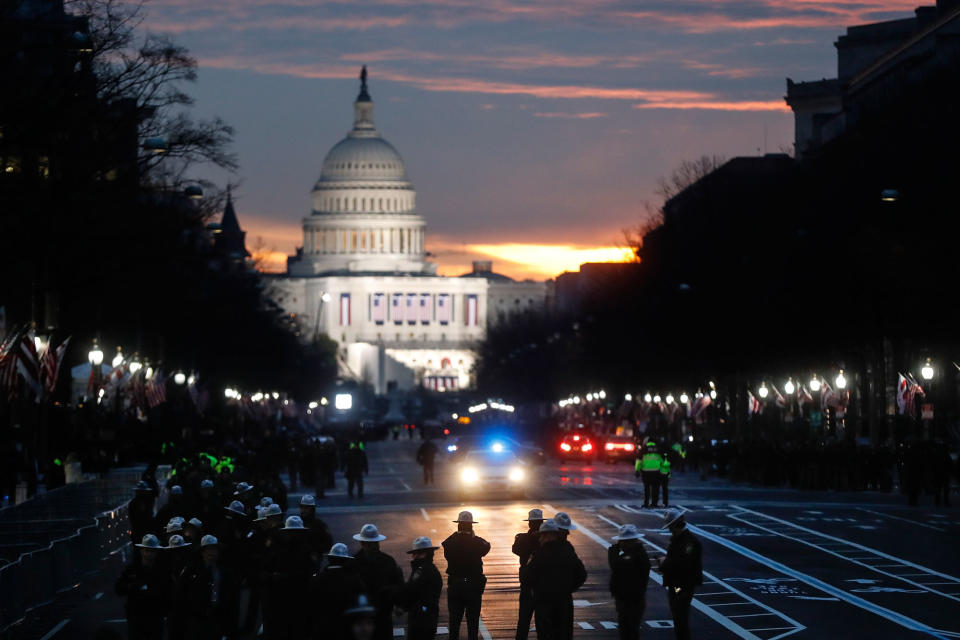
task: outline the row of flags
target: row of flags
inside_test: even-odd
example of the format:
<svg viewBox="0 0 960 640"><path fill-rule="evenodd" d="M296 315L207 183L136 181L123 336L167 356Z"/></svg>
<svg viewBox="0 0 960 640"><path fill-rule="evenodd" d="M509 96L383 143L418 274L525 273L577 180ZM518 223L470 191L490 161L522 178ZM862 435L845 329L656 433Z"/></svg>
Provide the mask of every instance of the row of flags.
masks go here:
<svg viewBox="0 0 960 640"><path fill-rule="evenodd" d="M839 415L844 415L850 401L850 389L833 389L827 381L821 381L820 398L820 410L832 409ZM747 390L747 415L755 415L763 412L767 405L768 400L756 397L751 390ZM775 385L770 385L770 398L776 406L782 409L793 410L792 401L782 394ZM814 399L810 391L805 386L801 385L796 388L796 403L801 410L805 404L814 404Z"/></svg>
<svg viewBox="0 0 960 640"><path fill-rule="evenodd" d="M914 415L915 411L915 401L917 397L924 398L925 394L919 383L908 374L908 376L898 373L898 381L896 399L898 413L902 415Z"/></svg>
<svg viewBox="0 0 960 640"><path fill-rule="evenodd" d="M54 349L52 345L52 338L46 340L37 337L34 329L29 325L24 325L5 336L0 346L0 392L5 392L9 401L19 396L21 388L29 392L37 402L55 392L60 370L70 339L66 338Z"/></svg>

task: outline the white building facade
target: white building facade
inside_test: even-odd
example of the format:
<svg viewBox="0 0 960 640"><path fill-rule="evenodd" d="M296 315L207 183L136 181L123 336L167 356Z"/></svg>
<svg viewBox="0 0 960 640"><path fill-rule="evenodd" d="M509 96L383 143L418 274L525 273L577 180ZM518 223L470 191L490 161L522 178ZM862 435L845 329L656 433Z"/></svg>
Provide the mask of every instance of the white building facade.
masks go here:
<svg viewBox="0 0 960 640"><path fill-rule="evenodd" d="M372 384L379 394L392 386L403 389L421 385L441 392L472 387L476 345L483 340L488 324L504 317L504 298L517 301L514 310L543 309L548 298L549 282L517 282L483 268L467 277L436 276L436 265L426 261L426 221L416 211L416 194L399 153L376 131L364 68L360 93L354 105L354 128L328 152L312 194L312 211L303 221L303 246L288 261L287 274L274 280L274 300L298 321L303 339L310 341L324 333L337 343L341 375ZM500 309L490 308L492 298Z"/></svg>

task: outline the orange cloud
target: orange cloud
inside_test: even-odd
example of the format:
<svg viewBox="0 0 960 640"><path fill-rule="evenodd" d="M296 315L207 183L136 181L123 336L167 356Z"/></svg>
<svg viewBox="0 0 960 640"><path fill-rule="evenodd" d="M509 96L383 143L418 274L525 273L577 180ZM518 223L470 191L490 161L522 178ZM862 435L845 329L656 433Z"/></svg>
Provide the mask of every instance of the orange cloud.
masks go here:
<svg viewBox="0 0 960 640"><path fill-rule="evenodd" d="M717 100L713 101L699 101L657 102L632 105L637 109L665 109L688 110L698 109L707 110L736 111L771 111L790 112L790 108L783 100L765 101L730 101Z"/></svg>
<svg viewBox="0 0 960 640"><path fill-rule="evenodd" d="M532 114L536 117L547 118L574 119L592 119L609 117L607 113L597 112L565 113L567 112L539 112Z"/></svg>

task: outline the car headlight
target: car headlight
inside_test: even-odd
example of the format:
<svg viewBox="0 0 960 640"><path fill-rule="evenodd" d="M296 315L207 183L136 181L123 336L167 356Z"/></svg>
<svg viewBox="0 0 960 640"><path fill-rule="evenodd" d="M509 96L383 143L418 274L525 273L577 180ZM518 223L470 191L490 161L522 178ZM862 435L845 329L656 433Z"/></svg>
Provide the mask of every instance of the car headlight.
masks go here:
<svg viewBox="0 0 960 640"><path fill-rule="evenodd" d="M510 481L515 482L519 482L523 480L525 475L524 470L519 467L515 467L510 470L508 477Z"/></svg>
<svg viewBox="0 0 960 640"><path fill-rule="evenodd" d="M453 444L447 446L447 451L449 452L453 452L457 451L458 448L457 445Z"/></svg>
<svg viewBox="0 0 960 640"><path fill-rule="evenodd" d="M466 483L475 483L479 481L479 476L476 470L468 467L463 470L461 474L461 479Z"/></svg>

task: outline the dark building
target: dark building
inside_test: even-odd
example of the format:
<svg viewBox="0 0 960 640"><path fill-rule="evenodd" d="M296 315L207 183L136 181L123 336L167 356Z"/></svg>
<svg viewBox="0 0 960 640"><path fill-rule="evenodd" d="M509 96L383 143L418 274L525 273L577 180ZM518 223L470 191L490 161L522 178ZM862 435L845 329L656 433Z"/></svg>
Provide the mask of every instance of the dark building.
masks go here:
<svg viewBox="0 0 960 640"><path fill-rule="evenodd" d="M209 227L214 237L214 249L220 255L232 261L242 262L251 256L245 246L245 232L241 229L232 200L232 195L228 193L226 205L219 224L211 224Z"/></svg>

